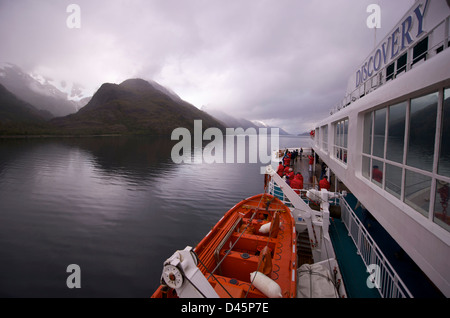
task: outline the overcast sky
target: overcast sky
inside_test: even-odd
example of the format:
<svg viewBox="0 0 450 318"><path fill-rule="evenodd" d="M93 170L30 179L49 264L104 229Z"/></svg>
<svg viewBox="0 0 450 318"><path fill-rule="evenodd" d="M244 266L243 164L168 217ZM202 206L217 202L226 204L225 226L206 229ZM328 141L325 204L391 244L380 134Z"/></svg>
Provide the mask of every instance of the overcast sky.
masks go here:
<svg viewBox="0 0 450 318"><path fill-rule="evenodd" d="M54 79L80 83L94 92L104 82L119 83L128 78L152 79L176 92L180 97L198 107L217 108L237 117L262 121L279 126L291 133L298 133L314 128L314 123L328 114L331 108L344 97L348 79L374 48L374 30L367 27L367 5L375 3L381 6L381 28L376 31L378 42L390 31L412 5L415 0L170 0L91 0L87 1L75 0L0 0L0 62L11 62L30 72L34 72ZM71 13L65 12L70 3L79 4L81 28L70 29L65 22Z"/></svg>

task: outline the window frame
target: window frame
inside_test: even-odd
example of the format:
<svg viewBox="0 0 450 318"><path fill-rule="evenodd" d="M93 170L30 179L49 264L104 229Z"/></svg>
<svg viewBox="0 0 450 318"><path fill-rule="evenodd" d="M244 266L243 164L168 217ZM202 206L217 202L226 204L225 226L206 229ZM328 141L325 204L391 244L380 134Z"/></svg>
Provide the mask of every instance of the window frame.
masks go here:
<svg viewBox="0 0 450 318"><path fill-rule="evenodd" d="M347 166L348 162L348 142L349 120L347 116L336 121L332 124L333 130L333 142L332 153L333 151L332 157L337 161Z"/></svg>
<svg viewBox="0 0 450 318"><path fill-rule="evenodd" d="M446 223L440 219L434 213L442 214L440 210L436 209L439 205L440 196L437 192L443 182L450 186L450 177L439 173L440 148L442 143L444 124L443 119L445 92L450 90L450 85L445 83L438 86L416 92L408 96L385 103L381 106L372 108L362 112L363 123L362 128L363 136L363 140L361 144L361 178L373 186L392 196L393 200L398 200L429 221L450 232L450 224ZM433 162L431 171L406 164L407 162L410 128L411 106L412 101L436 93L438 94L434 146ZM389 159L387 146L389 135L389 125L390 107L398 105L406 101L406 106L403 148L403 159L399 162ZM415 208L407 202L410 195L406 189L406 175L420 174L425 179L430 178L430 185L421 190L427 195L425 192L429 191L428 206L428 210L424 213ZM382 182L378 183L373 180L373 173L372 169L374 161L382 164L382 169L383 173L387 172L388 167L394 167L394 170L401 169L401 175L394 177L398 180L401 180L400 187L400 193L391 193L394 191L386 185L386 176L383 176ZM383 157L374 155L374 146L375 112L386 108L384 144L384 152ZM450 201L449 203L448 212L450 216Z"/></svg>

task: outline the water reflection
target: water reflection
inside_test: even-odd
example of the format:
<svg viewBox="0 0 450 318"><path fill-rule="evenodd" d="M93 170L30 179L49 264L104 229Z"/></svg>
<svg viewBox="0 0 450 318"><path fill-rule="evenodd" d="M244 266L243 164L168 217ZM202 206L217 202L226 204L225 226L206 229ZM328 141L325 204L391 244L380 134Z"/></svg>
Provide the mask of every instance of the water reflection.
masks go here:
<svg viewBox="0 0 450 318"><path fill-rule="evenodd" d="M446 164L446 163L450 162L450 142L447 141L450 140L450 125L448 124L450 121L450 88L446 88L444 92L443 114L442 117L442 136L440 142L440 152L438 169L438 173L445 176L450 177L450 170Z"/></svg>
<svg viewBox="0 0 450 318"><path fill-rule="evenodd" d="M388 134L387 143L386 158L397 162L402 164L403 160L404 139L405 131L406 113L407 101L389 107Z"/></svg>
<svg viewBox="0 0 450 318"><path fill-rule="evenodd" d="M105 138L99 137L95 138L68 139L63 140L63 144L80 149L92 155L93 164L95 168L101 170L106 175L112 175L121 176L131 181L137 182L146 179L150 176L157 175L160 171L164 171L175 168L170 156L172 148L175 142L171 141L169 137L111 137Z"/></svg>
<svg viewBox="0 0 450 318"><path fill-rule="evenodd" d="M228 209L240 200L263 191L263 177L259 174L260 164L173 164L170 157L173 142L166 138L125 137L19 140L1 140L0 145L0 260L2 264L0 275L0 296L27 297L149 297L158 285L162 262L177 249L196 244ZM66 269L69 264L77 264L81 267L82 287L79 291L66 288ZM300 139L287 139L297 146L307 147Z"/></svg>
<svg viewBox="0 0 450 318"><path fill-rule="evenodd" d="M435 141L436 129L437 106L438 102L438 92L434 93L411 100L410 114L409 139L407 157L407 165L413 166L422 169L429 171L432 171ZM431 158L431 160L421 162L415 154L420 152L424 157Z"/></svg>

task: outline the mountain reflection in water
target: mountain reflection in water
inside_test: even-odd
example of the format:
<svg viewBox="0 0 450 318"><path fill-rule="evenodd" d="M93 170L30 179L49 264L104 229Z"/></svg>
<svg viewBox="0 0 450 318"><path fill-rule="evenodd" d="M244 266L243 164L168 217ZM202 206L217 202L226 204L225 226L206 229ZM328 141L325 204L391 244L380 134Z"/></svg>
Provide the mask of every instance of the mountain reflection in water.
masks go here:
<svg viewBox="0 0 450 318"><path fill-rule="evenodd" d="M0 296L7 297L150 297L159 284L163 261L175 251L188 245L195 246L228 209L241 200L263 191L263 176L259 173L261 164L173 164L170 154L174 142L168 138L134 137L92 137L86 138L0 140L0 260L2 264L0 274ZM66 285L68 264L78 264L81 269L81 289L69 289ZM307 147L309 140L305 137L280 137L280 146Z"/></svg>

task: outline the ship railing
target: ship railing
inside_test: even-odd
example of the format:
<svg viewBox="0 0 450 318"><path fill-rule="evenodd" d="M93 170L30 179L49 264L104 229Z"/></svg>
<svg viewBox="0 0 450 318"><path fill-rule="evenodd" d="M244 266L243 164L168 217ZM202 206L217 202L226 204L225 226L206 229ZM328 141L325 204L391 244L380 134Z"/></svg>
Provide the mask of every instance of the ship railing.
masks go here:
<svg viewBox="0 0 450 318"><path fill-rule="evenodd" d="M447 17L431 29L424 38L429 37L427 38L436 37L432 40L436 43L417 56L414 56L413 52L414 46L408 48L404 53L400 54L398 59L385 66L372 76L367 78L363 83L350 92L329 111L331 115L347 107L352 103L368 94L413 68L415 65L419 65L423 61L427 60L435 56L450 46L450 36L445 34L447 32L442 32L443 35L439 34L444 27L449 25L450 21L450 17ZM407 63L398 68L397 60L407 53ZM397 66L388 73L388 68L393 66ZM437 40L438 37L440 41Z"/></svg>
<svg viewBox="0 0 450 318"><path fill-rule="evenodd" d="M360 220L355 214L353 210L349 205L345 198L340 198L341 212L341 218L347 229L350 237L351 237L357 249L358 254L360 255L369 272L374 274L369 275L373 279L372 286L376 287L382 298L413 298L413 296L392 266L386 257L370 235Z"/></svg>
<svg viewBox="0 0 450 318"><path fill-rule="evenodd" d="M268 188L268 192L278 198L284 204L289 207L293 207L292 203L291 202L287 197L279 186L272 179L269 183ZM303 201L307 204L311 203L310 202L309 198L306 197L306 194L307 190L316 188L317 184L311 183L304 183L304 188L299 191L299 195Z"/></svg>

